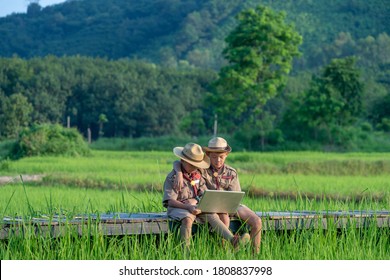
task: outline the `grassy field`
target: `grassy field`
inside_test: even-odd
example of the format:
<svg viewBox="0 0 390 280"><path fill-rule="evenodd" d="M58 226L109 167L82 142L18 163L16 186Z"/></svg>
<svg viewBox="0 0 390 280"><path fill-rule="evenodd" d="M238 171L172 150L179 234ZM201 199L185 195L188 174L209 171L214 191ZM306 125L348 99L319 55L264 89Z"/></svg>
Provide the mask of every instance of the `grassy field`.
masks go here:
<svg viewBox="0 0 390 280"><path fill-rule="evenodd" d="M376 196L387 199L390 188L390 154L384 153L356 154L306 153L279 153L231 153L227 162L238 170L241 185L244 190L259 190L268 195L272 195L279 192L288 192L303 195L336 195L344 197L363 197ZM21 174L46 174L43 184L50 185L55 184L89 188L124 189L156 189L161 190L166 175L171 169L175 156L169 152L136 152L94 151L92 156L76 158L64 157L37 157L27 158L17 161L4 161L0 163L0 171L2 175L17 176Z"/></svg>
<svg viewBox="0 0 390 280"><path fill-rule="evenodd" d="M171 170L175 156L169 152L135 152L93 151L92 156L80 158L58 157L41 157L25 158L18 161L0 161L0 176L13 176L17 178L22 174L46 174L42 182L9 183L1 186L0 207L0 217L9 216L40 217L61 214L70 218L81 213L134 212L159 212L165 210L161 204L163 182L167 173ZM243 189L248 192L243 202L255 211L328 210L390 210L390 154L335 154L307 153L232 153L227 161L238 170ZM236 252L230 248L221 250L221 240L203 232L195 236L191 251L191 259L390 259L390 229L378 229L373 227L362 230L352 228L340 231L335 228L289 232L264 232L261 253L256 256L251 255L248 247ZM16 237L0 242L0 259L180 259L185 258L175 235L107 237L101 235L96 227L91 225L92 236L78 237L71 229L65 238L37 238L32 235L24 238Z"/></svg>

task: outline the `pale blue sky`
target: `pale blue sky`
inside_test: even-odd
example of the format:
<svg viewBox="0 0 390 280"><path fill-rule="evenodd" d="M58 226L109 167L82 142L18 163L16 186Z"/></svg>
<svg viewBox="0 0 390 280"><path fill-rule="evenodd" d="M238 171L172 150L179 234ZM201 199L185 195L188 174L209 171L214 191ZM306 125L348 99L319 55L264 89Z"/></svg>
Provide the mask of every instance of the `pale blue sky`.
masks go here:
<svg viewBox="0 0 390 280"><path fill-rule="evenodd" d="M12 13L25 13L27 9L28 4L33 1L25 0L0 0L0 17L3 17ZM60 3L67 1L65 0L39 0L39 4L43 7Z"/></svg>

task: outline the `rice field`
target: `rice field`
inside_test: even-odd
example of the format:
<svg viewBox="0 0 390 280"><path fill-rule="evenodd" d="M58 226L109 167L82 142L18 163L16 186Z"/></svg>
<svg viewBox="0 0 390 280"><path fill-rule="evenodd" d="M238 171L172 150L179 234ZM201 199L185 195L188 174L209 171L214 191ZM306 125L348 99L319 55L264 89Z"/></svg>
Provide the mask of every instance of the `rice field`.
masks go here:
<svg viewBox="0 0 390 280"><path fill-rule="evenodd" d="M70 218L76 215L116 212L158 212L165 211L161 204L163 182L175 159L171 152L134 152L94 151L90 157L77 158L61 157L35 157L14 161L0 161L0 176L13 176L17 178L22 174L46 174L42 182L9 183L1 185L0 208L1 217L21 216L26 218L56 215L60 214ZM202 260L238 259L289 260L351 260L388 260L390 256L390 229L372 227L361 229L351 228L340 230L336 228L277 232L273 231L263 232L261 252L257 255L252 255L249 246L237 252L225 244L216 236L203 231L195 235L189 256L184 254L176 234L112 237L103 236L95 225L91 224L88 229L92 234L80 237L70 229L68 234L63 238L40 237L26 234L24 238L15 236L7 240L0 241L0 259L18 259L49 260L53 259L124 260L163 260L188 258ZM238 170L242 187L247 193L243 203L256 211L283 211L306 210L310 211L363 210L390 210L390 154L354 154L292 153L232 153L227 161Z"/></svg>

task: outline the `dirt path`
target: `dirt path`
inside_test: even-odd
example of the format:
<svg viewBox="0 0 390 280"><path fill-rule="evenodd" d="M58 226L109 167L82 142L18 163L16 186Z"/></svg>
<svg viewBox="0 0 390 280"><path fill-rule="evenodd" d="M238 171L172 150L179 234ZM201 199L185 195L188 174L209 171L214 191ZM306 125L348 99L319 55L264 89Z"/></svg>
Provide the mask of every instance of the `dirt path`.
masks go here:
<svg viewBox="0 0 390 280"><path fill-rule="evenodd" d="M21 174L23 175L11 176L0 176L0 185L10 183L19 183L23 181L24 182L36 182L41 181L44 176L43 174L29 175L25 175Z"/></svg>

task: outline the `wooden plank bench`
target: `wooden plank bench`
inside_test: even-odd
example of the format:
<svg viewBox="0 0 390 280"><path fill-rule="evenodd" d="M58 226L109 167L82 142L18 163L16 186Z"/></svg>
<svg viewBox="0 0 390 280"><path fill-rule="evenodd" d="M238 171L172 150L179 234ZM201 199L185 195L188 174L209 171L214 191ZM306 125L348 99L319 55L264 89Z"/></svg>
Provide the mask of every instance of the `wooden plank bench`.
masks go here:
<svg viewBox="0 0 390 280"><path fill-rule="evenodd" d="M78 235L91 234L91 227L100 234L110 236L125 235L159 234L168 232L172 227L172 223L167 216L166 212L158 213L114 213L82 215L68 219L63 216L44 217L28 219L7 217L3 218L0 229L0 239L6 239L11 236L15 236L30 234L57 237L63 236L70 229ZM390 211L321 211L317 212L311 211L294 211L292 212L256 212L257 215L262 218L263 226L263 231L274 230L290 230L311 229L320 228L325 230L331 227L342 228L353 226L357 228L370 226L374 225L381 228L390 227ZM233 219L231 221L231 228L233 232L237 231L242 225L240 221Z"/></svg>

